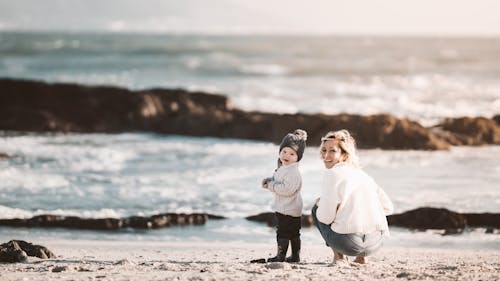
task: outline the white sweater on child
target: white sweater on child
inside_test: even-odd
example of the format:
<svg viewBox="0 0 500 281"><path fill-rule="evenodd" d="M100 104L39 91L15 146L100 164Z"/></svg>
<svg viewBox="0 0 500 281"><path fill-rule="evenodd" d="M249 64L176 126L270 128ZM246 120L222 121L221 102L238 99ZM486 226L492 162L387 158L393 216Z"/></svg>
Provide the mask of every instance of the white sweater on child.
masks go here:
<svg viewBox="0 0 500 281"><path fill-rule="evenodd" d="M319 221L326 224L331 224L331 229L336 232L344 234L353 233L360 233L367 234L375 231L384 230L388 236L388 226L386 216L393 212L393 204L384 191L376 184L374 180L361 169L357 168L345 163L340 163L325 172L324 177L322 191L316 214Z"/></svg>
<svg viewBox="0 0 500 281"><path fill-rule="evenodd" d="M273 175L272 180L268 182L268 189L274 193L274 199L273 210L279 213L295 217L301 217L303 205L301 194L301 190L302 182L300 173L298 167L298 162L285 166L279 167Z"/></svg>

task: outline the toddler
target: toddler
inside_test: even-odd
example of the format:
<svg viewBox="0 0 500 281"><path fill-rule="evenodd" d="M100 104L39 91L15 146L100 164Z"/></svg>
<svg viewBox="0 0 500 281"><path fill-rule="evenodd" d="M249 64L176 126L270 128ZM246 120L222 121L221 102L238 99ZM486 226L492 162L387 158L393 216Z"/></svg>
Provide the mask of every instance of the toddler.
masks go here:
<svg viewBox="0 0 500 281"><path fill-rule="evenodd" d="M269 262L299 262L301 243L300 237L301 219L303 204L301 194L302 181L298 166L299 162L302 157L306 146L307 134L304 130L298 129L292 133L288 133L283 139L279 148L279 152L278 167L272 177L263 179L262 183L262 187L274 193L274 200L273 209L276 214L278 222L277 231L277 252L276 256L267 260ZM292 249L292 256L286 257L289 241Z"/></svg>

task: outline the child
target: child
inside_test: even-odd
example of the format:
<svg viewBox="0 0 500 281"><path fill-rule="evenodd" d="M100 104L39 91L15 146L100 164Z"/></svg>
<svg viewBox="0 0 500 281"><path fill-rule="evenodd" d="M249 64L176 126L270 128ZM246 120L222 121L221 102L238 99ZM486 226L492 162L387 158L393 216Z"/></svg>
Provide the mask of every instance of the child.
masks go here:
<svg viewBox="0 0 500 281"><path fill-rule="evenodd" d="M280 145L279 152L278 167L272 177L263 179L262 183L262 187L274 193L275 198L273 208L276 214L278 222L277 231L277 252L276 256L267 260L269 262L299 262L301 242L300 237L301 219L303 204L301 194L302 179L298 167L298 163L302 158L306 144L307 134L304 130L297 129L292 133L288 133L283 139ZM292 256L285 258L288 249L289 241L291 242Z"/></svg>

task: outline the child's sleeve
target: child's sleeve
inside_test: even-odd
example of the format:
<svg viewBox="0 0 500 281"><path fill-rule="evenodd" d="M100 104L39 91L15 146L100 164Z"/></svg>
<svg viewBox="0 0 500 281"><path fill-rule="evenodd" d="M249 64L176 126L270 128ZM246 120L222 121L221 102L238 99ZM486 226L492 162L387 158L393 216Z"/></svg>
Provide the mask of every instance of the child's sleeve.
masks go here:
<svg viewBox="0 0 500 281"><path fill-rule="evenodd" d="M289 197L294 195L300 187L301 185L301 177L299 173L289 173L284 177L283 181L277 181L273 180L268 182L268 189L273 192L281 196Z"/></svg>

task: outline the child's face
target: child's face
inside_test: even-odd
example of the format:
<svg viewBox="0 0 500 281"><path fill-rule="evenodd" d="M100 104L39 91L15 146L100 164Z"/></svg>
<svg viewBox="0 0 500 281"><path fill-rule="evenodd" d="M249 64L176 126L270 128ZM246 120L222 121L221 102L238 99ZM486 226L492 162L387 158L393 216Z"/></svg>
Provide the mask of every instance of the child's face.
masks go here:
<svg viewBox="0 0 500 281"><path fill-rule="evenodd" d="M283 165L283 166L287 166L296 162L297 162L298 158L296 151L289 147L285 147L280 151L279 158L280 160Z"/></svg>
<svg viewBox="0 0 500 281"><path fill-rule="evenodd" d="M343 154L341 149L338 144L335 140L327 140L323 145L321 149L321 157L324 163L324 165L327 169L331 169L334 165L345 160L345 155Z"/></svg>

